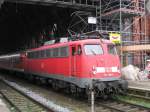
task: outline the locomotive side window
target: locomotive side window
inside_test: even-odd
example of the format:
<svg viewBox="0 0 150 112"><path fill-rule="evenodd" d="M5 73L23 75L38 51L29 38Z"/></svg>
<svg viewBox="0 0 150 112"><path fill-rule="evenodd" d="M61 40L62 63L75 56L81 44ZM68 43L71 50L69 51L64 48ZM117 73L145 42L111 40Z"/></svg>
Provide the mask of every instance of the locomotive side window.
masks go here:
<svg viewBox="0 0 150 112"><path fill-rule="evenodd" d="M74 47L72 47L72 55L73 57L76 53L76 48Z"/></svg>
<svg viewBox="0 0 150 112"><path fill-rule="evenodd" d="M77 50L78 55L81 55L82 53L81 45L78 45L78 52Z"/></svg>
<svg viewBox="0 0 150 112"><path fill-rule="evenodd" d="M115 46L113 45L108 45L108 53L110 54L117 55L117 51Z"/></svg>
<svg viewBox="0 0 150 112"><path fill-rule="evenodd" d="M35 51L35 58L38 58L38 51Z"/></svg>
<svg viewBox="0 0 150 112"><path fill-rule="evenodd" d="M42 50L41 53L41 58L44 58L45 56L45 50Z"/></svg>
<svg viewBox="0 0 150 112"><path fill-rule="evenodd" d="M69 55L68 46L63 47L57 48L42 50L38 51L28 52L28 58L35 58L33 59L42 58L51 58L55 57L53 58L58 57L67 57Z"/></svg>
<svg viewBox="0 0 150 112"><path fill-rule="evenodd" d="M102 45L96 44L97 45L91 44L87 45L84 45L85 53L87 55L98 55L103 54L103 50L101 46Z"/></svg>
<svg viewBox="0 0 150 112"><path fill-rule="evenodd" d="M59 51L58 53L59 49L58 48L54 48L53 51L53 57L58 57L59 55Z"/></svg>
<svg viewBox="0 0 150 112"><path fill-rule="evenodd" d="M46 52L46 57L51 57L51 49L47 49Z"/></svg>
<svg viewBox="0 0 150 112"><path fill-rule="evenodd" d="M69 53L68 52L68 47L61 47L60 50L60 57L67 57Z"/></svg>

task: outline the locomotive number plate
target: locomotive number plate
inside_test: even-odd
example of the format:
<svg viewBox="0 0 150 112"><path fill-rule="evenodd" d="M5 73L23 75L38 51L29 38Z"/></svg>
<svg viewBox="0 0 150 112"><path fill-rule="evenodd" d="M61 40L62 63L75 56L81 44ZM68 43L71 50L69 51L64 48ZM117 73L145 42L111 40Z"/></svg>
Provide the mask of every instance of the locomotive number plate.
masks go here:
<svg viewBox="0 0 150 112"><path fill-rule="evenodd" d="M105 68L105 71L108 72L112 72L111 68L107 68L109 67Z"/></svg>

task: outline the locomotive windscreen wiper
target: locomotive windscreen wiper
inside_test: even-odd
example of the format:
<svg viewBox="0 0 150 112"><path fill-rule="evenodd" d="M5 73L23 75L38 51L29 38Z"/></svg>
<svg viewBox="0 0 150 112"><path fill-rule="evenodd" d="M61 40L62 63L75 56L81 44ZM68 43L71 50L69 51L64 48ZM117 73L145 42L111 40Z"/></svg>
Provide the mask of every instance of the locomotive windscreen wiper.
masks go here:
<svg viewBox="0 0 150 112"><path fill-rule="evenodd" d="M89 50L93 53L92 54L96 55L97 53L96 54L95 50L91 49Z"/></svg>

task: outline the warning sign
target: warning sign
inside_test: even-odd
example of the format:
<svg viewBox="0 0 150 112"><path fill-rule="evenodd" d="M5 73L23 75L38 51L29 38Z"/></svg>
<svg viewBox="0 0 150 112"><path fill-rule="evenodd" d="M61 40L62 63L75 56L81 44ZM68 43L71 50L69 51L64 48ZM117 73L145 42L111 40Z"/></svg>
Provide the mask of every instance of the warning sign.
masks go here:
<svg viewBox="0 0 150 112"><path fill-rule="evenodd" d="M121 37L120 33L109 33L109 35L110 41L116 44L122 43L121 42Z"/></svg>

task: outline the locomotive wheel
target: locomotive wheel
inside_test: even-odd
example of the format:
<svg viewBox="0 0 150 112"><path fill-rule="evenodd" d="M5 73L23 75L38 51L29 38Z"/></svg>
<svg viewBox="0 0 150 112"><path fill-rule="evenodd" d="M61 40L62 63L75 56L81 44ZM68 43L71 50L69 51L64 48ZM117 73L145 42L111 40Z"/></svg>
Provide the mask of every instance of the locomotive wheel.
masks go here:
<svg viewBox="0 0 150 112"><path fill-rule="evenodd" d="M56 91L60 90L59 89L58 84L57 86L57 81L55 80L53 81L52 82L52 88Z"/></svg>
<svg viewBox="0 0 150 112"><path fill-rule="evenodd" d="M74 96L77 91L76 90L76 86L72 84L70 84L70 91Z"/></svg>
<svg viewBox="0 0 150 112"><path fill-rule="evenodd" d="M72 84L70 86L70 90L71 94L75 97L81 97L82 96L83 98L82 91L83 93L82 89ZM84 96L85 96L85 95L84 94Z"/></svg>
<svg viewBox="0 0 150 112"><path fill-rule="evenodd" d="M37 81L35 81L37 85L42 85L42 82L40 81L40 77L35 77L35 80Z"/></svg>
<svg viewBox="0 0 150 112"><path fill-rule="evenodd" d="M84 92L81 88L77 87L77 97L81 97L85 96L83 92Z"/></svg>
<svg viewBox="0 0 150 112"><path fill-rule="evenodd" d="M34 76L30 74L28 77L28 79L31 83L34 79Z"/></svg>
<svg viewBox="0 0 150 112"><path fill-rule="evenodd" d="M93 91L94 92L94 96L95 98L98 97L100 92L97 90L99 89L93 88L94 89L90 88L86 88L86 91L85 91L88 98L91 97L91 92Z"/></svg>

